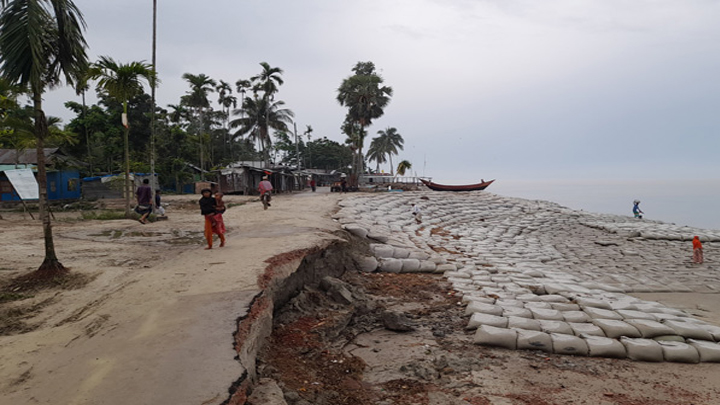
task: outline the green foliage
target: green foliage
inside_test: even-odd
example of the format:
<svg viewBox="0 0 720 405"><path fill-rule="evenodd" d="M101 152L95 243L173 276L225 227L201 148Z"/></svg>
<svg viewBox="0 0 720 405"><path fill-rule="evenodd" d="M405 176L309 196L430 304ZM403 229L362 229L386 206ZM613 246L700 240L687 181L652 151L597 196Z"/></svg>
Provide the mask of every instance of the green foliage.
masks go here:
<svg viewBox="0 0 720 405"><path fill-rule="evenodd" d="M99 211L83 211L81 214L81 218L84 220L117 220L126 219L125 212L121 210L101 210Z"/></svg>

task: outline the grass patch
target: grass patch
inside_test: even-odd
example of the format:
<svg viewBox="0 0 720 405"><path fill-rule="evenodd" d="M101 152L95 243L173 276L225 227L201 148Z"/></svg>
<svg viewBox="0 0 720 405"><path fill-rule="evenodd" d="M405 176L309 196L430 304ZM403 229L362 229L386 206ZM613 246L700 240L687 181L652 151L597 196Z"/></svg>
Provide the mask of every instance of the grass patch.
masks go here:
<svg viewBox="0 0 720 405"><path fill-rule="evenodd" d="M233 207L246 205L246 202L241 202L237 203L230 203L226 205L227 208L231 208Z"/></svg>
<svg viewBox="0 0 720 405"><path fill-rule="evenodd" d="M101 210L99 211L82 211L81 216L82 220L117 220L126 219L124 210Z"/></svg>

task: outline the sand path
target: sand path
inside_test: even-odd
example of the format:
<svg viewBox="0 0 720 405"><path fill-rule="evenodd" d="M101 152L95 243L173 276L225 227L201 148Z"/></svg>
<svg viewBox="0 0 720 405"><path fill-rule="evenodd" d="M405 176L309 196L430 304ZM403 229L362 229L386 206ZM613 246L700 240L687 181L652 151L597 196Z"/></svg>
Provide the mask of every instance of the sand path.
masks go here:
<svg viewBox="0 0 720 405"><path fill-rule="evenodd" d="M215 404L226 400L229 386L245 371L234 358L233 339L237 318L244 315L251 299L258 294L257 278L266 267L265 260L280 253L327 243L338 226L330 217L340 195L317 192L275 197L272 208L264 212L256 199L239 196L226 197L226 203L249 203L230 208L225 216L228 232L227 247L204 251L200 233L202 219L193 203L196 196L168 197L170 220L146 225L128 221L73 221L77 214L60 214L54 228L58 254L64 264L81 273L99 273L97 279L83 289L35 296L32 300L53 299L32 321L41 324L33 332L0 337L0 391L3 404L158 404ZM3 256L2 275L8 276L33 267L42 259L41 229L38 223L24 220L19 213L0 221L0 250Z"/></svg>

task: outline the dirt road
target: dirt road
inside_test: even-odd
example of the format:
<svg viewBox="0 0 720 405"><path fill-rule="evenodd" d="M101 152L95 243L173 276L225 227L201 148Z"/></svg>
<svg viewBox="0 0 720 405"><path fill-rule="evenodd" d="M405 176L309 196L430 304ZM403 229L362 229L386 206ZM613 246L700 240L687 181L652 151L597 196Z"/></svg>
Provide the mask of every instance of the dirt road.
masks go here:
<svg viewBox="0 0 720 405"><path fill-rule="evenodd" d="M330 233L339 227L329 216L339 197L335 194L318 192L275 197L272 208L264 212L256 197L228 196L225 203L231 205L225 216L228 236L227 247L204 250L201 217L193 196L166 196L169 220L144 225L128 220L98 221L78 220L78 212L58 213L54 227L58 256L73 272L97 276L92 282L82 289L41 292L30 298L6 304L29 312L19 328L28 332L0 335L0 391L3 404L217 404L227 399L229 386L245 372L236 360L232 336L238 318L244 315L251 300L259 292L257 281L268 259L280 253L324 244L335 238ZM18 213L9 213L0 222L0 276L4 279L30 271L40 264L43 254L40 224Z"/></svg>

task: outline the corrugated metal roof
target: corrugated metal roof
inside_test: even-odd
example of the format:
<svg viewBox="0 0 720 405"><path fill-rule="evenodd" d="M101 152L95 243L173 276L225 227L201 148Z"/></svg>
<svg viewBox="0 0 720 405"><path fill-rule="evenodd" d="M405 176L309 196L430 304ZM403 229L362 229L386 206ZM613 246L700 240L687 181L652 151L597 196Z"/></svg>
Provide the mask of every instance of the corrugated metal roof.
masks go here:
<svg viewBox="0 0 720 405"><path fill-rule="evenodd" d="M22 164L37 164L37 153L35 148L30 148L18 153L16 149L0 149L0 164L6 164L8 165L17 163ZM45 148L43 151L47 162L50 163L52 159L52 155L57 152L59 148Z"/></svg>

